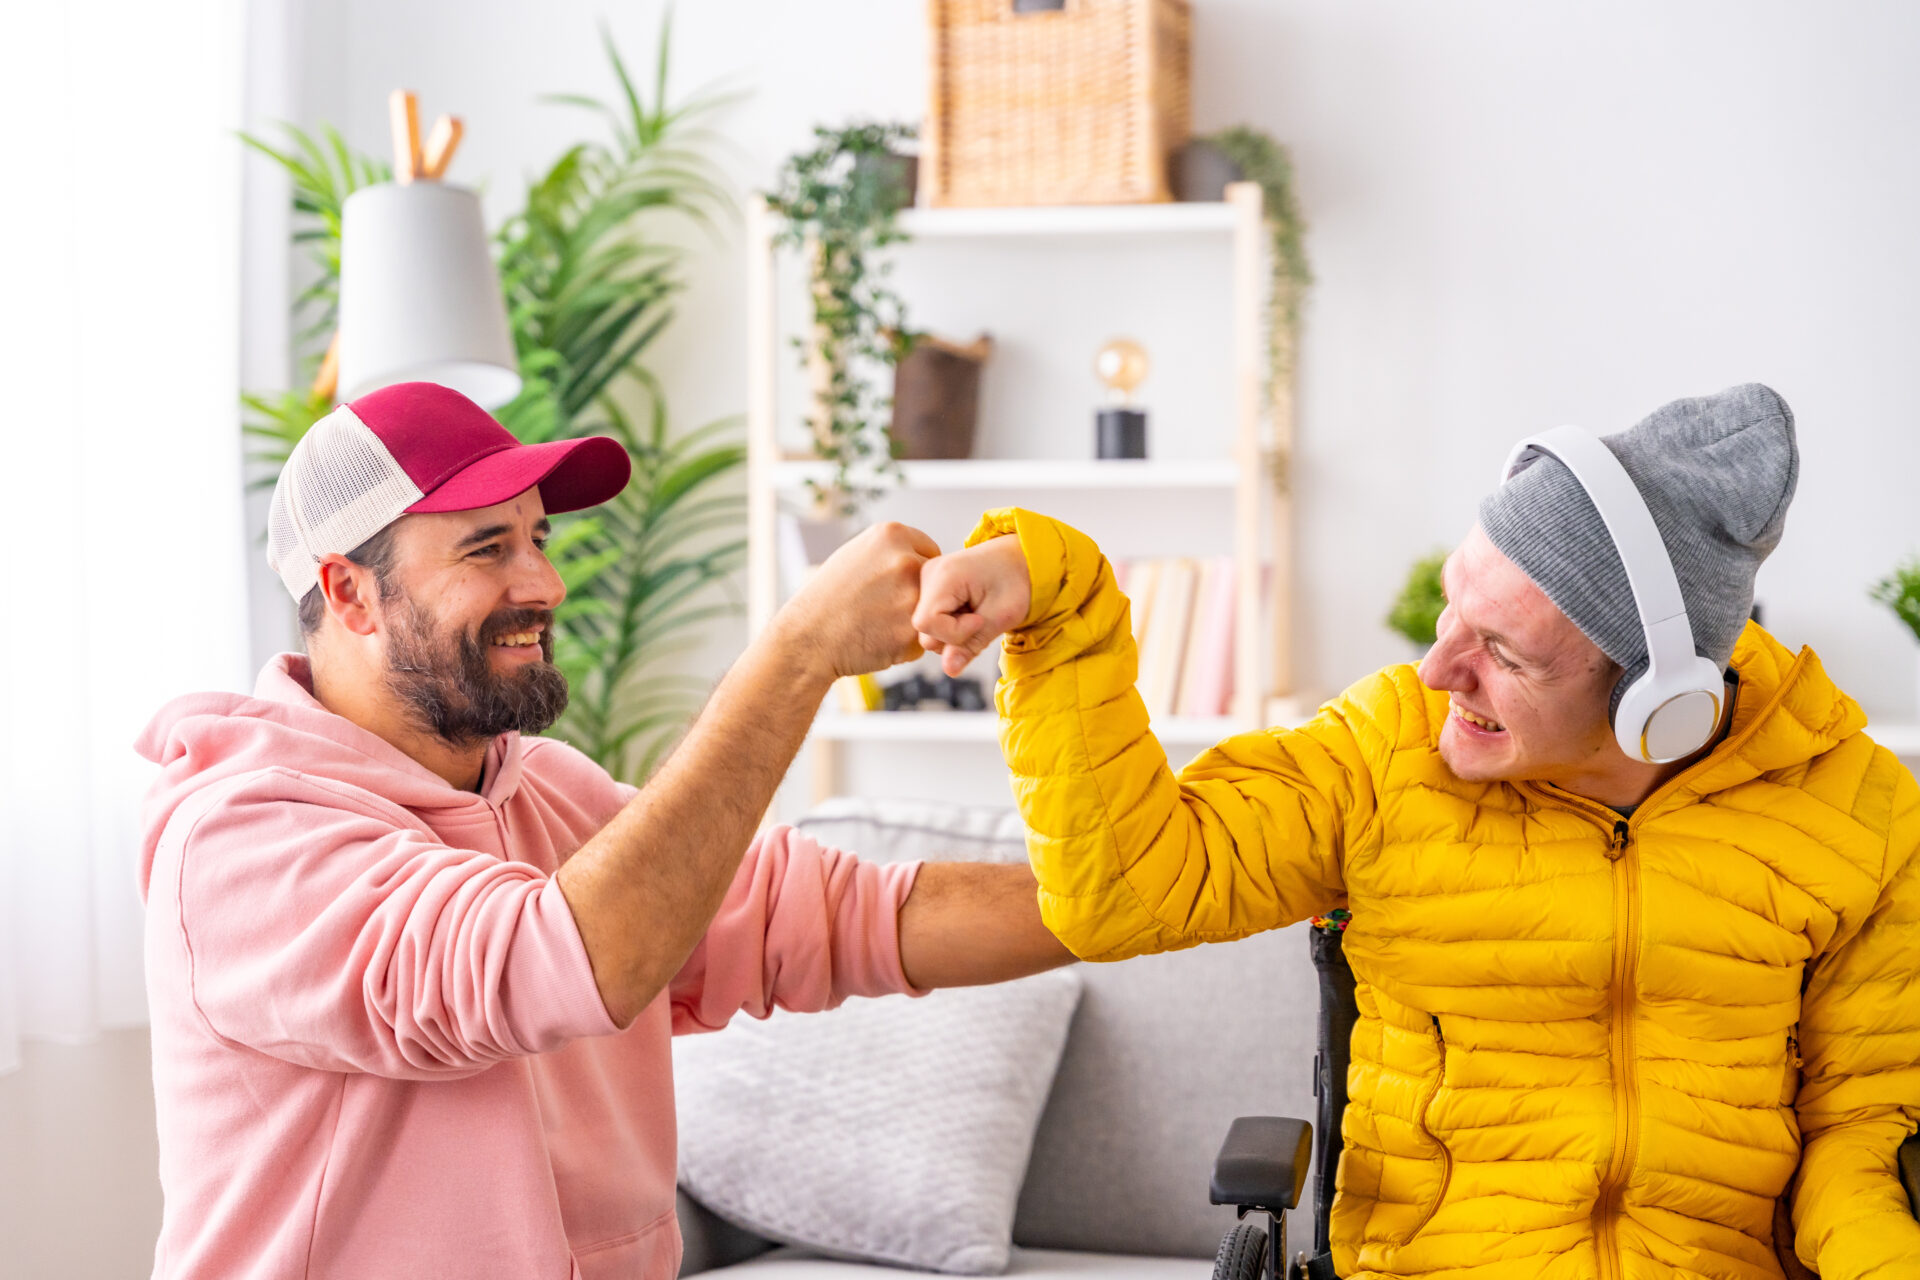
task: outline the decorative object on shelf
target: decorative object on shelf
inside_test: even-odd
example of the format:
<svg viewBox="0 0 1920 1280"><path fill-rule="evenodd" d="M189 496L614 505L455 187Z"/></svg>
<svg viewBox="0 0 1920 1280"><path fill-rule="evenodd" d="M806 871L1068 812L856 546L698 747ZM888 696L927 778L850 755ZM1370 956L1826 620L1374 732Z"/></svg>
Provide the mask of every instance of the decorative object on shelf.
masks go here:
<svg viewBox="0 0 1920 1280"><path fill-rule="evenodd" d="M1410 568L1408 576L1385 621L1388 627L1408 640L1418 655L1423 655L1437 640L1437 621L1446 606L1440 578L1447 552L1437 551L1416 561Z"/></svg>
<svg viewBox="0 0 1920 1280"><path fill-rule="evenodd" d="M1182 202L1209 203L1224 200L1226 186L1243 178L1242 171L1218 144L1207 137L1190 138L1170 158L1169 175L1170 185L1175 199Z"/></svg>
<svg viewBox="0 0 1920 1280"><path fill-rule="evenodd" d="M511 402L522 387L518 361L477 194L440 181L464 130L456 117L441 116L424 151L419 134L416 95L396 89L389 100L395 153L393 181L363 187L344 199L341 211L339 327L328 368L337 374L338 396L348 400L399 381L425 380L451 387L489 409Z"/></svg>
<svg viewBox="0 0 1920 1280"><path fill-rule="evenodd" d="M1870 592L1872 599L1890 608L1916 639L1920 641L1920 555L1900 564L1891 574L1874 585ZM1920 704L1920 684L1916 684L1916 701Z"/></svg>
<svg viewBox="0 0 1920 1280"><path fill-rule="evenodd" d="M614 105L574 94L554 100L600 114L611 136L569 147L528 189L525 205L493 237L523 388L496 416L525 443L600 434L622 439L633 461L633 480L619 498L583 517L560 517L548 549L569 592L556 617L556 659L572 686L568 711L553 731L623 780L641 783L696 710L711 681L668 665L709 619L734 610L723 589L744 558L739 499L723 492L724 478L745 460L734 419L676 432L643 358L671 317L685 252L655 231L664 212L706 221L731 203L700 140L708 115L728 99L707 92L675 103L665 97L670 31L664 22L652 94L635 85L611 40L602 37L619 90ZM244 142L277 162L292 179L296 243L309 247L316 278L295 303L302 381L336 322L343 205L355 192L389 179L387 164L356 152L329 126L312 135L285 125L282 146L243 134ZM288 453L332 401L306 385L285 393L244 395L255 485L271 486ZM418 175L443 167L458 133L436 128L422 150Z"/></svg>
<svg viewBox="0 0 1920 1280"><path fill-rule="evenodd" d="M882 709L886 711L923 711L928 705L963 712L983 712L989 707L985 691L980 679L965 676L949 677L943 673L931 676L917 671L902 679L882 686Z"/></svg>
<svg viewBox="0 0 1920 1280"><path fill-rule="evenodd" d="M1236 126L1188 143L1174 158L1174 179L1181 201L1213 201L1222 199L1229 182L1248 180L1261 187L1263 214L1270 233L1271 279L1268 328L1270 379L1276 384L1291 376L1302 301L1314 278L1304 250L1305 223L1294 187L1292 161L1286 149L1266 133L1250 126Z"/></svg>
<svg viewBox="0 0 1920 1280"><path fill-rule="evenodd" d="M896 456L904 460L953 460L971 457L977 425L981 371L994 346L990 335L984 334L968 345L955 343L927 334L917 336L907 354L895 365L890 432Z"/></svg>
<svg viewBox="0 0 1920 1280"><path fill-rule="evenodd" d="M1168 200L1167 159L1190 134L1191 11L1187 0L1075 0L1067 5L1043 0L930 0L931 89L923 160L929 205L942 206L1132 203Z"/></svg>
<svg viewBox="0 0 1920 1280"><path fill-rule="evenodd" d="M1130 339L1120 338L1106 343L1095 356L1095 373L1108 388L1108 404L1096 411L1096 456L1101 459L1143 459L1147 457L1147 416L1145 410L1132 404L1133 393L1145 379L1150 369L1149 357L1143 347Z"/></svg>
<svg viewBox="0 0 1920 1280"><path fill-rule="evenodd" d="M885 281L889 265L870 261L873 251L906 238L897 225L897 213L912 196L895 161L898 147L916 135L910 126L863 122L838 129L816 127L814 148L790 158L781 171L777 191L767 197L768 208L785 219L780 238L808 254L813 317L810 335L794 340L806 356L814 396L813 435L817 455L835 465L831 484L811 486L817 505L850 515L878 491L874 481L893 472L895 453L885 398L876 394L861 365L873 363L894 365L912 348L913 336L906 324L904 304Z"/></svg>

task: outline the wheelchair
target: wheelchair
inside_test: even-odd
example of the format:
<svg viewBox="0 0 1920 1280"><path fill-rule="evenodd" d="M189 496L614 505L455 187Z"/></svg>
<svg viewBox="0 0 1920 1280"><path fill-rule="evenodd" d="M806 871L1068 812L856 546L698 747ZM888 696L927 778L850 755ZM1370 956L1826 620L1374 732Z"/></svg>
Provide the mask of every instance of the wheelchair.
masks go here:
<svg viewBox="0 0 1920 1280"><path fill-rule="evenodd" d="M1337 1280L1330 1257L1329 1226L1340 1148L1341 1121L1348 1100L1347 1083L1353 1029L1358 1017L1354 976L1342 950L1345 912L1335 912L1326 925L1317 917L1310 933L1311 958L1317 974L1320 1001L1313 1081L1317 1112L1314 1122L1288 1117L1240 1117L1233 1122L1212 1169L1211 1203L1234 1206L1242 1220L1224 1236L1215 1260L1214 1280ZM1285 1212L1298 1206L1311 1170L1313 1177L1313 1246L1288 1260ZM1915 1216L1920 1219L1920 1132L1906 1139L1898 1151L1898 1171ZM1266 1215L1266 1229L1243 1219L1257 1213Z"/></svg>

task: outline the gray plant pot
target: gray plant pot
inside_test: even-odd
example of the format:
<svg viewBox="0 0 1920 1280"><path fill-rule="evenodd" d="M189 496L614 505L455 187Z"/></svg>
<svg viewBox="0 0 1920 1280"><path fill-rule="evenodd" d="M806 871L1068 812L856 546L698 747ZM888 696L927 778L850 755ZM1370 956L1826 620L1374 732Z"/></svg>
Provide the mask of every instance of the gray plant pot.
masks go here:
<svg viewBox="0 0 1920 1280"><path fill-rule="evenodd" d="M1196 138L1188 141L1170 157L1170 183L1177 200L1185 202L1216 202L1225 199L1225 188L1229 183L1241 180L1243 173L1220 148L1208 141Z"/></svg>

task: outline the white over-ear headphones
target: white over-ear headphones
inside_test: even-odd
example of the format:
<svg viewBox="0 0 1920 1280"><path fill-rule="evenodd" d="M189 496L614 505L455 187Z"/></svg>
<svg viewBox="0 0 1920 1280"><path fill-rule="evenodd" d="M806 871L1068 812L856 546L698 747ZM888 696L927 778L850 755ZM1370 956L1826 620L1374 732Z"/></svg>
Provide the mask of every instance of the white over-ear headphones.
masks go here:
<svg viewBox="0 0 1920 1280"><path fill-rule="evenodd" d="M1587 493L1602 518L1625 567L1647 643L1649 668L1627 688L1614 713L1613 726L1619 745L1630 759L1662 764L1686 757L1707 744L1720 720L1725 678L1714 662L1698 655L1678 582L1661 536L1641 495L1619 460L1601 441L1577 427L1563 426L1521 440L1510 454L1501 477L1505 484L1535 455L1549 455L1564 464Z"/></svg>

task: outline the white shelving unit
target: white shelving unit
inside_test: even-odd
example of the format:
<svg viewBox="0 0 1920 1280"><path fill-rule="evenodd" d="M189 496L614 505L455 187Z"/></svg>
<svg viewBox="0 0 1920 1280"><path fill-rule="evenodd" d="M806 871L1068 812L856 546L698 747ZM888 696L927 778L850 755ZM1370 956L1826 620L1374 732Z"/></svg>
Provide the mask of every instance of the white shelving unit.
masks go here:
<svg viewBox="0 0 1920 1280"><path fill-rule="evenodd" d="M1152 253L1157 245L1214 240L1231 259L1229 296L1220 300L1231 318L1232 443L1225 457L1132 461L999 459L905 462L904 488L980 494L983 508L1035 491L1216 492L1232 509L1231 551L1236 567L1235 695L1230 716L1156 721L1154 730L1168 743L1198 746L1268 722L1269 714L1285 715L1291 686L1292 529L1285 480L1292 441L1291 387L1268 388L1265 318L1269 284L1268 240L1258 186L1239 182L1217 203L1006 209L912 209L900 215L908 253L914 241L957 243L991 254L995 243L1057 239L1128 254ZM777 219L757 197L747 210L748 360L748 621L751 634L762 630L780 603L776 530L780 506L804 507L810 482L829 478L828 464L783 458L778 443L778 390L787 346L781 340L776 287ZM997 718L989 713L870 713L858 716L825 711L817 721L810 745L815 799L837 792L840 750L857 743L993 744ZM1272 593L1263 611L1263 568Z"/></svg>

